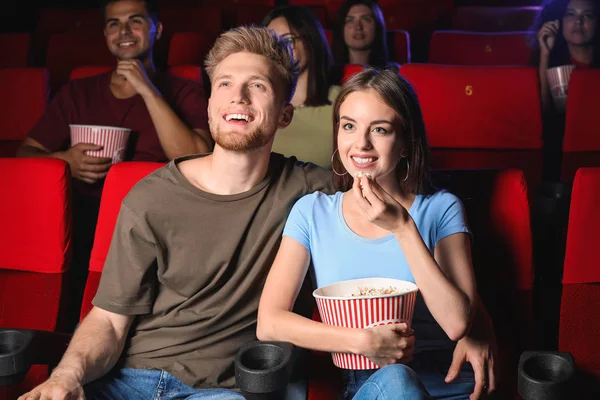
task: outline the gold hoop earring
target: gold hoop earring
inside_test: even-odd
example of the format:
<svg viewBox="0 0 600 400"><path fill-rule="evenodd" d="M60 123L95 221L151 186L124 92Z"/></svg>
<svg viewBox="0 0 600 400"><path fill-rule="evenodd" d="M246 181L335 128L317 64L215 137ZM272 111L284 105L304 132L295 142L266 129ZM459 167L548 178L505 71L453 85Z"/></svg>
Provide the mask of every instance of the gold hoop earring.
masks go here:
<svg viewBox="0 0 600 400"><path fill-rule="evenodd" d="M334 157L336 153L338 151L337 147L332 155L331 160L331 168L334 173L339 176L343 176L347 174L348 172L346 171L345 173L341 174L336 171L335 170L333 166ZM341 159L340 160L341 162Z"/></svg>
<svg viewBox="0 0 600 400"><path fill-rule="evenodd" d="M406 182L408 180L409 174L410 166L407 156L406 159L406 165L407 163L406 171L406 175L404 179L403 178L403 182Z"/></svg>

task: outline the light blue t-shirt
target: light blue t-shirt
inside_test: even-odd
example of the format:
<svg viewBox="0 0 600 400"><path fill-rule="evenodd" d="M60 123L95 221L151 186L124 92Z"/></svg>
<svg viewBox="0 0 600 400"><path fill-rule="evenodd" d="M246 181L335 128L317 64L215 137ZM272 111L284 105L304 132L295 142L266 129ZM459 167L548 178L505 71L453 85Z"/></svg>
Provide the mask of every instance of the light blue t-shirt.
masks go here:
<svg viewBox="0 0 600 400"><path fill-rule="evenodd" d="M310 275L316 288L345 280L374 277L392 278L415 282L401 247L393 234L377 239L367 239L356 234L347 226L342 213L342 191L332 195L316 192L300 198L294 206L288 218L283 234L296 240L309 250L311 257ZM462 204L456 196L444 190L440 190L430 195L417 195L409 211L425 243L432 255L436 244L443 238L458 232L468 233ZM416 302L412 325L416 339L415 352L451 348L453 344L434 319L419 294Z"/></svg>

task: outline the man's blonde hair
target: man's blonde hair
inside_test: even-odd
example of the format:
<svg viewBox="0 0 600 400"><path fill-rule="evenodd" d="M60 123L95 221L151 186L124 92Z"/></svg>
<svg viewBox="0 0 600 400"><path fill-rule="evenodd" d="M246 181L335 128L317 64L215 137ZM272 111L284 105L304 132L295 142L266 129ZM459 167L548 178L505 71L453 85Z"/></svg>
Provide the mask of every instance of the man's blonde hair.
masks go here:
<svg viewBox="0 0 600 400"><path fill-rule="evenodd" d="M287 103L289 103L294 93L299 72L297 61L293 57L292 52L288 44L273 32L265 27L247 26L241 26L232 29L221 34L213 46L206 58L205 63L205 69L212 83L214 71L218 64L230 55L241 52L247 52L264 56L271 61L275 67L276 76L274 80L278 80L283 84L284 94Z"/></svg>

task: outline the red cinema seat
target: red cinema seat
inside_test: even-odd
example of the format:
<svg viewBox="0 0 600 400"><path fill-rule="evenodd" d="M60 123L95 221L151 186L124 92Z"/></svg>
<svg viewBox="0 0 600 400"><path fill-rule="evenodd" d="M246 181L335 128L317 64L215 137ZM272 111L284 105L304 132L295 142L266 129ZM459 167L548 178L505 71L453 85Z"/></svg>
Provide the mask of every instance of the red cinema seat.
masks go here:
<svg viewBox="0 0 600 400"><path fill-rule="evenodd" d="M70 75L69 80L80 79L100 75L106 73L115 67L109 66L83 66L81 67L77 67L72 70Z"/></svg>
<svg viewBox="0 0 600 400"><path fill-rule="evenodd" d="M600 168L581 168L575 175L572 191L564 266L559 331L559 350L569 352L573 355L581 380L580 385L590 397L596 399L600 397L600 347L597 342L600 334L600 271L596 248L600 239L600 211L597 204L600 193Z"/></svg>
<svg viewBox="0 0 600 400"><path fill-rule="evenodd" d="M23 68L28 66L30 61L31 37L29 33L4 33L0 35L0 54L3 54L0 58L0 68Z"/></svg>
<svg viewBox="0 0 600 400"><path fill-rule="evenodd" d="M182 78L195 81L201 83L203 82L202 75L202 68L198 65L178 65L169 67L168 71L171 75Z"/></svg>
<svg viewBox="0 0 600 400"><path fill-rule="evenodd" d="M492 67L448 66L421 64L407 64L401 67L400 72L415 88L422 110L431 151L431 164L433 168L516 168L524 170L531 188L541 180L542 164L542 125L539 84L536 69L532 67Z"/></svg>
<svg viewBox="0 0 600 400"><path fill-rule="evenodd" d="M103 12L101 8L85 9L49 8L42 10L34 33L33 50L36 61L40 63L44 61L46 52L50 37L55 34L76 31L84 33L97 33L102 34L104 23Z"/></svg>
<svg viewBox="0 0 600 400"><path fill-rule="evenodd" d="M55 331L59 324L59 312L63 299L65 283L65 271L69 268L71 247L71 209L70 174L67 162L48 158L0 158L0 185L3 194L0 198L0 247L0 327L49 331ZM48 366L34 365L20 385L0 386L0 400L12 400L48 378Z"/></svg>
<svg viewBox="0 0 600 400"><path fill-rule="evenodd" d="M411 63L410 39L409 32L402 30L388 30L386 34L387 34L387 42L390 59L391 61L395 61L399 64Z"/></svg>
<svg viewBox="0 0 600 400"><path fill-rule="evenodd" d="M364 70L365 66L358 64L347 64L343 66L342 79L342 84L344 83L354 75Z"/></svg>
<svg viewBox="0 0 600 400"><path fill-rule="evenodd" d="M31 130L43 113L48 101L49 91L47 70L40 68L7 68L0 70L0 86L2 90L2 95L0 99L0 157L14 157L17 149L27 134Z"/></svg>
<svg viewBox="0 0 600 400"><path fill-rule="evenodd" d="M600 167L600 116L597 109L597 96L600 89L600 71L593 69L587 70L576 70L572 73L569 85L565 129L563 144L562 181L572 181L576 171L580 167Z"/></svg>
<svg viewBox="0 0 600 400"><path fill-rule="evenodd" d="M485 33L461 31L435 31L432 36L429 49L429 63L438 64L465 65L529 65L532 57L532 50L527 41L530 32Z"/></svg>
<svg viewBox="0 0 600 400"><path fill-rule="evenodd" d="M498 390L498 398L504 399L513 398L516 392L517 366L520 353L531 346L533 305L532 300L534 273L528 190L522 171L513 169L503 170L441 170L433 172L434 185L446 189L458 196L464 204L468 222L473 235L472 255L479 294L493 321L501 359L500 377L502 384ZM309 400L335 399L341 386L339 370L333 366L329 353L313 352L309 385ZM320 321L319 315L315 312L313 319Z"/></svg>
<svg viewBox="0 0 600 400"><path fill-rule="evenodd" d="M533 6L525 7L495 7L473 6L464 6L455 9L452 19L452 30L460 30L482 32L496 32L525 31L529 30L541 8Z"/></svg>
<svg viewBox="0 0 600 400"><path fill-rule="evenodd" d="M163 37L160 41L168 40L176 32L197 32L209 34L214 37L220 33L222 29L221 12L220 8L214 6L214 2L211 2L211 6L201 7L177 7L161 8L159 12L159 19L163 26Z"/></svg>
<svg viewBox="0 0 600 400"><path fill-rule="evenodd" d="M84 318L93 306L91 302L96 293L101 274L110 245L122 201L134 185L143 178L165 164L150 162L126 162L116 164L111 168L105 182L101 200L99 215L91 254L88 278L86 284L80 317Z"/></svg>
<svg viewBox="0 0 600 400"><path fill-rule="evenodd" d="M208 53L216 38L212 35L195 32L177 32L172 35L169 48L168 61L169 66L190 64L194 65L202 65L205 57Z"/></svg>
<svg viewBox="0 0 600 400"><path fill-rule="evenodd" d="M101 31L92 33L74 31L52 35L49 42L46 58L46 66L49 71L52 92L56 92L67 82L73 69L80 66L103 66L115 64L115 58L107 48L105 38Z"/></svg>

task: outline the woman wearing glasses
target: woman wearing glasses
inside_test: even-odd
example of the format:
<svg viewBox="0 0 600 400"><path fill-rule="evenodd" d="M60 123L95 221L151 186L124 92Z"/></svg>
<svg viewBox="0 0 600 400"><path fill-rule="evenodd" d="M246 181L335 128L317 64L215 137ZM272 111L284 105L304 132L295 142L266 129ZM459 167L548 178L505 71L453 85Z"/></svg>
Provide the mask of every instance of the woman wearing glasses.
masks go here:
<svg viewBox="0 0 600 400"><path fill-rule="evenodd" d="M272 9L263 20L263 24L288 41L299 64L300 73L295 93L291 102L295 109L294 115L291 125L277 132L272 151L289 156L295 156L300 160L317 164L325 168L330 168L333 141L331 127L332 104L340 90L339 86L330 85L329 74L333 59L321 25L310 9L302 7L285 6Z"/></svg>

